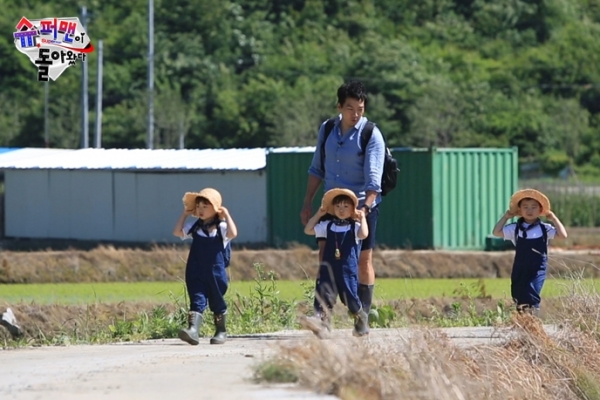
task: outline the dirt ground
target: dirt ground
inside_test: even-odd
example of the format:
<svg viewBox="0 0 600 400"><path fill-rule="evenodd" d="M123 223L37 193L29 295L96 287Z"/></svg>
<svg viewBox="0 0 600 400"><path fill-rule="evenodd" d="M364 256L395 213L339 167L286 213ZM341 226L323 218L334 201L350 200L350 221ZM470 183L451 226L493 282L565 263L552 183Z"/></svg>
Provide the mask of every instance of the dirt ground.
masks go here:
<svg viewBox="0 0 600 400"><path fill-rule="evenodd" d="M140 343L85 346L30 348L0 351L0 398L8 398L16 400L51 399L96 399L105 398L115 400L181 398L232 400L245 399L273 399L277 400L298 399L332 399L336 397L311 393L292 386L265 386L252 383L252 367L273 352L276 343L309 340L315 340L311 333L304 331L287 331L266 335L252 335L233 338L222 346L210 346L207 339L194 347L175 339L150 341ZM333 337L326 340L334 340L336 345L351 345L359 340L368 340L374 344L392 346L407 346L412 331L408 329L373 329L368 339L353 338L349 330L336 330ZM455 328L441 329L456 345L464 347L493 344L502 341L506 334L500 329L483 327L479 328ZM549 333L556 329L551 326L544 326Z"/></svg>
<svg viewBox="0 0 600 400"><path fill-rule="evenodd" d="M30 252L5 250L0 253L0 283L120 282L147 281L175 281L183 279L188 248L180 246L158 247L149 250L102 246L87 250L51 250ZM377 278L476 278L509 277L514 255L512 251L494 252L472 251L417 251L376 249L373 260ZM236 249L232 253L230 272L233 280L253 280L256 276L254 264L262 264L265 271L273 271L278 279L290 280L316 277L317 267L317 252L307 247L297 247L292 249L282 250L269 249L263 250ZM600 266L600 250L588 249L570 250L554 247L550 252L551 272L557 276L576 270L583 270L587 276L600 276L600 270L592 266Z"/></svg>
<svg viewBox="0 0 600 400"><path fill-rule="evenodd" d="M0 240L0 283L118 282L149 281L176 281L183 278L189 245L163 245L120 243L113 244L81 241L51 240L5 240ZM379 248L374 251L374 264L377 278L474 278L509 277L514 255L513 251L486 252L482 251L420 251L383 249ZM254 249L238 246L233 248L230 272L234 280L253 280L256 276L253 264L262 264L265 271L274 271L278 279L302 279L315 276L318 267L316 251L306 246L292 246L287 249ZM563 275L574 270L582 271L589 276L600 276L600 269L593 267L600 265L600 228L569 228L569 239L552 241L550 252L550 262L553 275Z"/></svg>

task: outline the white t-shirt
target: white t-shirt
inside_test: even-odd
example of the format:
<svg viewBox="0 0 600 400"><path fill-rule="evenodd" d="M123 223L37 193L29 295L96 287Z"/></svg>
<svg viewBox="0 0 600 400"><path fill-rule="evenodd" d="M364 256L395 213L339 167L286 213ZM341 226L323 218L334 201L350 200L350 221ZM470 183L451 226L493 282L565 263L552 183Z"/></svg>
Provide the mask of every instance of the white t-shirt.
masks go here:
<svg viewBox="0 0 600 400"><path fill-rule="evenodd" d="M516 245L515 235L516 223L511 223L503 227L504 240L510 240ZM527 231L527 239L536 239L542 237L543 233L539 224ZM546 229L547 235L547 239L549 240L554 238L556 234L556 228L552 225L544 222L540 222L540 224L543 224ZM519 238L523 238L523 230L519 228ZM524 222L522 225L522 228L526 229L530 224Z"/></svg>
<svg viewBox="0 0 600 400"><path fill-rule="evenodd" d="M314 229L316 238L327 238L327 226L332 221L328 221L322 221L317 224ZM351 224L339 225L338 226L334 222L331 226L331 232L337 232L341 233L346 232L350 230ZM355 234L356 244L360 243L361 239L358 238L358 232L361 226L359 222L355 222Z"/></svg>
<svg viewBox="0 0 600 400"><path fill-rule="evenodd" d="M223 247L225 248L230 241L230 240L227 236L228 229L226 221L221 221L218 226L218 230L220 228L223 239ZM183 231L184 237L183 235L182 240L191 239L193 235L186 233L191 229L192 225L197 221L195 220L184 223ZM206 237L206 235L201 228L196 231L199 236ZM217 230L215 229L209 233L209 237L213 237L217 236Z"/></svg>

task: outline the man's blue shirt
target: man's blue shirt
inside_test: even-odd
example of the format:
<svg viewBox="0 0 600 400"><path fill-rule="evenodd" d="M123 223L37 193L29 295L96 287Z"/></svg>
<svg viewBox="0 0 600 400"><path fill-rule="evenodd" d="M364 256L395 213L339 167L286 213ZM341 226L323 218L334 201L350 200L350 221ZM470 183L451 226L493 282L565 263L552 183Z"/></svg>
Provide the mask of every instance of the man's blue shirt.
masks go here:
<svg viewBox="0 0 600 400"><path fill-rule="evenodd" d="M385 152L385 143L382 135L378 128L374 127L372 136L367 145L364 155L361 146L361 133L367 122L367 118L363 117L343 137L340 128L341 117L338 117L330 134L325 144L325 163L324 173L321 163L321 145L323 141L326 121L320 126L316 150L313 156L313 160L308 172L324 181L324 190L327 191L334 188L345 188L353 191L359 199L359 206L363 204L367 191L375 191L379 193L373 205L381 203L381 189L380 185L382 176Z"/></svg>

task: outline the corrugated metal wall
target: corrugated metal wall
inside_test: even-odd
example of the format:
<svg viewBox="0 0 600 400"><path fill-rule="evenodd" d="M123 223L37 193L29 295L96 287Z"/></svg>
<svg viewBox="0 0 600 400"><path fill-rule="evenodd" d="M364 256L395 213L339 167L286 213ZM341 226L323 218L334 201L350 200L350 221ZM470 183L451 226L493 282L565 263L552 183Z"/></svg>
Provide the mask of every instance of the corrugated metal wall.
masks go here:
<svg viewBox="0 0 600 400"><path fill-rule="evenodd" d="M5 170L6 199L6 221L5 232L8 237L78 239L143 242L176 242L180 240L172 235L172 229L183 208L181 199L186 191L197 191L205 187L214 187L222 193L224 204L230 211L239 229L238 243L267 243L266 174L262 171L177 172L173 173L73 170Z"/></svg>
<svg viewBox="0 0 600 400"><path fill-rule="evenodd" d="M397 188L383 199L377 231L377 241L379 245L395 248L482 249L495 221L506 208L508 200L517 187L518 170L517 159L517 149L396 149L392 152L400 165L401 170ZM269 153L267 161L269 213L269 243L277 248L292 242L303 243L315 248L314 238L304 235L299 216L307 181L307 171L312 158L312 152L284 153ZM313 204L313 212L319 206L322 190L318 191Z"/></svg>
<svg viewBox="0 0 600 400"><path fill-rule="evenodd" d="M308 177L308 169L311 163L313 152L270 152L267 157L268 193L269 227L269 244L275 247L285 246L293 242L315 246L314 236L304 234L300 218L300 214L306 189ZM313 213L318 209L323 193L322 184L313 201Z"/></svg>
<svg viewBox="0 0 600 400"><path fill-rule="evenodd" d="M518 148L506 149L433 149L433 187L434 249L484 249L486 236L490 234L496 221L506 209L511 195L518 187Z"/></svg>
<svg viewBox="0 0 600 400"><path fill-rule="evenodd" d="M429 248L433 245L432 190L432 153L424 149L397 149L392 152L394 157L398 160L401 171L398 176L397 188L382 199L377 231L377 244L389 247L415 249Z"/></svg>
<svg viewBox="0 0 600 400"><path fill-rule="evenodd" d="M6 170L5 175L5 202L6 206L5 227L5 235L9 237L43 238L94 239L103 239L112 232L112 218L107 218L112 209L112 192L111 173L102 171L34 170Z"/></svg>

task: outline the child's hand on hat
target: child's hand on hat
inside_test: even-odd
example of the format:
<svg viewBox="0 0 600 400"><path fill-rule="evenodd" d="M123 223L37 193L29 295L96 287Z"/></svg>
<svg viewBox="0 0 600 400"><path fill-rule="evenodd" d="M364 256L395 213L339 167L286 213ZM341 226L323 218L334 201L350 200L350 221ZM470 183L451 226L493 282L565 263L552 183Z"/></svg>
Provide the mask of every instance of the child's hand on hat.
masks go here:
<svg viewBox="0 0 600 400"><path fill-rule="evenodd" d="M546 218L551 221L557 220L556 219L556 215L551 211L550 211L546 214Z"/></svg>
<svg viewBox="0 0 600 400"><path fill-rule="evenodd" d="M516 215L515 213L511 212L510 208L509 210L506 211L504 215L505 218L508 219L515 217Z"/></svg>
<svg viewBox="0 0 600 400"><path fill-rule="evenodd" d="M222 206L221 206L218 211L218 215L221 219L225 219L229 216L229 212L228 209Z"/></svg>
<svg viewBox="0 0 600 400"><path fill-rule="evenodd" d="M321 207L318 208L320 209L318 209L316 214L320 217L321 217L327 214L327 210L325 208Z"/></svg>
<svg viewBox="0 0 600 400"><path fill-rule="evenodd" d="M355 212L355 219L360 221L366 218L365 212L361 209L356 209Z"/></svg>
<svg viewBox="0 0 600 400"><path fill-rule="evenodd" d="M183 214L187 216L188 216L193 214L195 210L194 209L190 210L189 210L184 206Z"/></svg>

